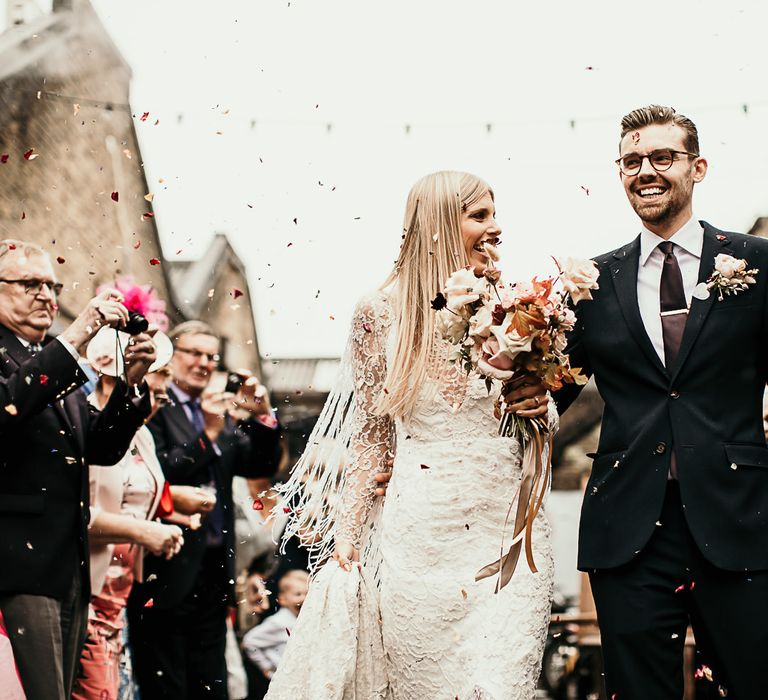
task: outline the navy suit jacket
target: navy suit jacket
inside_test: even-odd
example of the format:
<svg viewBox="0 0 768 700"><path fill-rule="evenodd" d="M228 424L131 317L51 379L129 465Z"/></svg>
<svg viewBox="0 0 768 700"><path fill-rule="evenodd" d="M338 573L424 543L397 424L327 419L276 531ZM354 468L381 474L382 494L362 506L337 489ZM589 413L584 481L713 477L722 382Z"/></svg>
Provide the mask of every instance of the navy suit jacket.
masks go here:
<svg viewBox="0 0 768 700"><path fill-rule="evenodd" d="M599 444L583 502L579 542L579 569L586 570L616 567L629 561L646 545L656 527L665 494L672 450L676 456L679 485L689 527L701 552L715 566L730 571L768 570L768 452L763 431L762 400L768 376L768 240L736 233L723 233L703 221L704 239L698 281L703 283L713 271L715 255L722 253L747 260L750 268L757 268L756 283L745 292L719 300L713 291L707 299L693 298L678 357L672 367L663 366L642 324L636 297L640 239L597 258L600 289L576 307L577 323L568 348L572 364L592 376L605 403ZM569 384L554 395L559 411L565 411L580 389Z"/></svg>
<svg viewBox="0 0 768 700"><path fill-rule="evenodd" d="M59 598L63 597L79 569L85 596L89 595L89 559L87 539L89 510L88 464L113 465L123 457L136 431L150 411L148 394L140 401L128 398L127 387L120 382L101 413L89 405L82 392L75 390L87 379L70 353L58 340L50 342L33 358L10 330L0 325L0 519L0 594L33 594Z"/></svg>
<svg viewBox="0 0 768 700"><path fill-rule="evenodd" d="M155 440L157 455L169 484L201 485L209 482L212 469L218 485L217 498L223 507L226 566L221 573L222 584L229 589L230 601L234 605L234 581L235 577L234 560L235 542L232 491L232 478L236 475L248 478L271 477L277 468L280 454L279 445L280 429L267 427L254 419L236 423L228 418L225 427L217 441L219 455L203 431L198 433L188 418L183 406L173 391L168 390L172 403L162 408L148 424ZM184 547L171 561L148 555L145 559L144 577L146 582L135 588L134 596L141 601L152 597L154 606L161 608L173 607L179 604L191 590L201 572L206 546L206 527L194 531L184 528Z"/></svg>

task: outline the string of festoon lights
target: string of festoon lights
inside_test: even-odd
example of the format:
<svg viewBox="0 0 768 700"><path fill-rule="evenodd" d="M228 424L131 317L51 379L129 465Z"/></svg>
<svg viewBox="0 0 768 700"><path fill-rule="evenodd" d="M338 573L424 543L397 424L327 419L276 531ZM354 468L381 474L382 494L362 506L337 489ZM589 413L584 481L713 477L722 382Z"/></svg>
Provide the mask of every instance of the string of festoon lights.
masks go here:
<svg viewBox="0 0 768 700"><path fill-rule="evenodd" d="M570 118L540 116L513 120L461 121L404 121L397 122L385 121L379 122L355 120L347 122L338 120L330 121L319 119L266 119L250 116L245 118L245 123L251 131L269 127L318 129L330 134L345 128L358 129L362 127L400 130L407 136L418 130L447 128L480 129L489 134L499 128L560 125L575 130L582 124L597 122L614 122L617 114L575 116ZM159 125L160 119L149 111L138 111L126 103L73 96L50 91L41 90L34 93L23 91L30 95L34 94L37 100L51 100L71 104L75 116L88 108L113 112L118 111L130 113L136 121ZM768 107L768 100L694 106L686 105L686 111L699 115L717 112L740 113L745 119ZM243 124L243 117L234 115L231 110L220 105L214 105L205 113L178 113L169 121L178 125L204 118L209 119L216 116L226 118L230 124L234 121Z"/></svg>

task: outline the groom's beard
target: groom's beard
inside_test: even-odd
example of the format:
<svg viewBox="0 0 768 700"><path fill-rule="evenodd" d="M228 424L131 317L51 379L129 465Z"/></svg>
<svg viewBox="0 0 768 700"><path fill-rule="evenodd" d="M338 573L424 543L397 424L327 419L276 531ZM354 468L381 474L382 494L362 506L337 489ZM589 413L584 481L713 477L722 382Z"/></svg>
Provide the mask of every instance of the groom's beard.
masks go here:
<svg viewBox="0 0 768 700"><path fill-rule="evenodd" d="M656 225L662 224L673 219L690 204L692 197L693 183L688 180L672 183L658 176L650 182L637 183L630 189L629 198L631 206L640 219L645 223ZM656 201L648 202L639 194L639 190L656 185L663 187L667 191Z"/></svg>

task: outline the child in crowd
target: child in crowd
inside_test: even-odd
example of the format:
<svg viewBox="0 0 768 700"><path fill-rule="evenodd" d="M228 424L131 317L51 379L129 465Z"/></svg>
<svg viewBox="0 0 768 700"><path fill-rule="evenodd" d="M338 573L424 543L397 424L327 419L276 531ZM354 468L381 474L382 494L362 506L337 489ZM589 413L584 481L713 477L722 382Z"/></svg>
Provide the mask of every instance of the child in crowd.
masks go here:
<svg viewBox="0 0 768 700"><path fill-rule="evenodd" d="M309 579L307 572L299 569L291 569L279 579L277 603L281 606L278 611L245 634L243 641L244 654L261 670L265 677L271 678L278 665L299 612L307 594Z"/></svg>

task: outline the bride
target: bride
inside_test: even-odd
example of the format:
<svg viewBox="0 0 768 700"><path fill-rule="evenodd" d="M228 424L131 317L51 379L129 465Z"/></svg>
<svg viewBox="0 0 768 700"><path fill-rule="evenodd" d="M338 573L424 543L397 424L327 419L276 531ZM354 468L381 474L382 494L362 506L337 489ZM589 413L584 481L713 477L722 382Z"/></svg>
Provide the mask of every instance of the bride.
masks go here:
<svg viewBox="0 0 768 700"><path fill-rule="evenodd" d="M553 574L549 525L542 507L532 528L536 574L521 561L510 583L495 594L496 576L475 582L477 570L499 557L503 538L512 539L505 517L521 479L522 447L515 438L500 437L492 406L500 386L491 387L449 361L450 346L438 336L430 303L452 272L463 266L473 266L478 276L489 262L484 244L498 244L501 231L495 220L494 193L486 183L471 174L445 171L427 175L414 185L407 200L402 247L394 270L378 292L361 300L355 309L341 385L330 397L285 491L295 505L285 537L296 534L309 544L312 561L321 566L331 554L341 568L330 562L318 575L269 693L269 700L305 697L314 666L311 657L321 657L327 667L344 660L337 637L358 618L336 614L320 601L322 580L339 590L361 561L379 606L382 659L359 665L354 673L386 671L387 690L375 696L397 700L529 700L534 696L550 614ZM554 409L535 380L523 377L508 399L519 416L557 418ZM384 505L376 497L377 483L394 463ZM327 682L313 699L365 696L333 691ZM312 615L323 622L313 627Z"/></svg>

